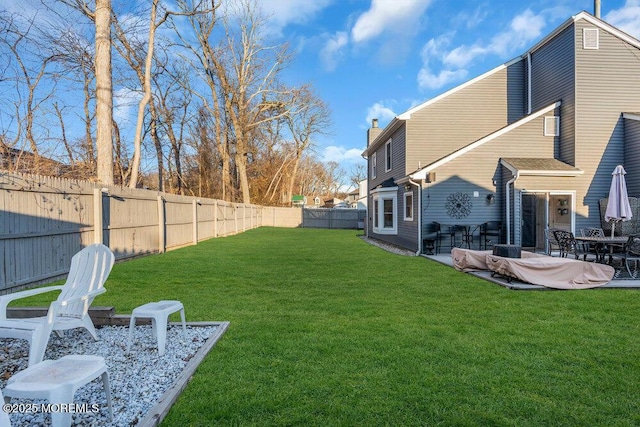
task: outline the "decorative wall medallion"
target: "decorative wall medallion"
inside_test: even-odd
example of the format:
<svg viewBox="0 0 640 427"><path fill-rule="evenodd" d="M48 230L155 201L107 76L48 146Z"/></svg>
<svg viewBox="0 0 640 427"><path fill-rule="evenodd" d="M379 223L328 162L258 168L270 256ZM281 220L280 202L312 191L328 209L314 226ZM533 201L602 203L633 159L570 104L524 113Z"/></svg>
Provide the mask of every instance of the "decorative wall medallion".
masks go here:
<svg viewBox="0 0 640 427"><path fill-rule="evenodd" d="M470 196L461 192L451 194L447 197L447 201L445 205L447 213L450 217L458 219L465 218L471 213L472 204Z"/></svg>

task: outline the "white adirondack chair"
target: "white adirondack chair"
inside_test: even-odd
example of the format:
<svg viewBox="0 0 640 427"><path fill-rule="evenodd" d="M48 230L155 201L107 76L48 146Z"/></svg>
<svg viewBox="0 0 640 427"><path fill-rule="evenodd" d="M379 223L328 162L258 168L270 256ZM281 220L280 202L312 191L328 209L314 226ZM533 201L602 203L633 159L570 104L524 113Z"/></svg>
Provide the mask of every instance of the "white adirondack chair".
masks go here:
<svg viewBox="0 0 640 427"><path fill-rule="evenodd" d="M98 295L107 291L103 286L114 264L114 255L107 246L100 244L91 244L73 256L69 273L66 283L61 286L51 286L18 292L0 297L0 337L25 339L30 342L29 361L30 366L42 361L51 332L85 327L95 340L97 340L95 328L88 314L88 310L94 298ZM61 291L57 299L51 303L46 317L32 318L17 318L7 319L6 312L8 304L14 300L56 290Z"/></svg>

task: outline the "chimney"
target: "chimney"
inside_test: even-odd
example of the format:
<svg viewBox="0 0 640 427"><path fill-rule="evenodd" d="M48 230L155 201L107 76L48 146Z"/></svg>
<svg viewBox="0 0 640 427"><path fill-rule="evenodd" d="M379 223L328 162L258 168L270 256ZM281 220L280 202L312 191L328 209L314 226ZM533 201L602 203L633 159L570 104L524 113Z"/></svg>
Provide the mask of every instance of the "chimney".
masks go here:
<svg viewBox="0 0 640 427"><path fill-rule="evenodd" d="M601 6L601 1L599 0L594 0L594 16L598 18L600 18Z"/></svg>
<svg viewBox="0 0 640 427"><path fill-rule="evenodd" d="M382 131L382 129L378 127L378 119L376 119L378 118L372 119L372 126L367 132L367 146L369 146L377 137Z"/></svg>

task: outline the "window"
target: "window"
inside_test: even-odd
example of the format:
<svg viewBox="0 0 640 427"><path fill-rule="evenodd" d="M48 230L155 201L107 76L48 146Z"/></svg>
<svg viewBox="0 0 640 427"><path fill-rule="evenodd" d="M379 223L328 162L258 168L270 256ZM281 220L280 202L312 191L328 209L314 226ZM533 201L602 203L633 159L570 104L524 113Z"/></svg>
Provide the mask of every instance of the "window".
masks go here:
<svg viewBox="0 0 640 427"><path fill-rule="evenodd" d="M411 192L406 192L408 193L404 193L404 220L407 221L413 221L413 193Z"/></svg>
<svg viewBox="0 0 640 427"><path fill-rule="evenodd" d="M560 117L556 116L544 116L544 136L559 136L560 132L559 123Z"/></svg>
<svg viewBox="0 0 640 427"><path fill-rule="evenodd" d="M374 232L380 234L397 234L397 217L396 213L397 209L397 187L393 187L391 188L382 188L373 192L373 224Z"/></svg>
<svg viewBox="0 0 640 427"><path fill-rule="evenodd" d="M374 179L376 178L377 172L377 153L374 152L372 155L371 160L371 178Z"/></svg>
<svg viewBox="0 0 640 427"><path fill-rule="evenodd" d="M392 140L390 139L385 145L385 171L387 172L391 170L392 168L392 149L391 144Z"/></svg>

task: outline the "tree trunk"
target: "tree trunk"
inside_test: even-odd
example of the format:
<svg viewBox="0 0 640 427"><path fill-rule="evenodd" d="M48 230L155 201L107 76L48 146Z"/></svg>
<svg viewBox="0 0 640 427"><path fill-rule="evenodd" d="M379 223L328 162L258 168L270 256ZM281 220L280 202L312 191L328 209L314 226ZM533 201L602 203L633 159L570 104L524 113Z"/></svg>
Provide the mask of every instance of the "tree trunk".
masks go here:
<svg viewBox="0 0 640 427"><path fill-rule="evenodd" d="M96 134L97 156L97 177L99 182L108 185L113 185L113 157L112 134L112 87L111 64L111 32L110 28L111 14L111 0L96 0L95 24L96 28L96 51L95 64L96 86L96 121L97 129Z"/></svg>

